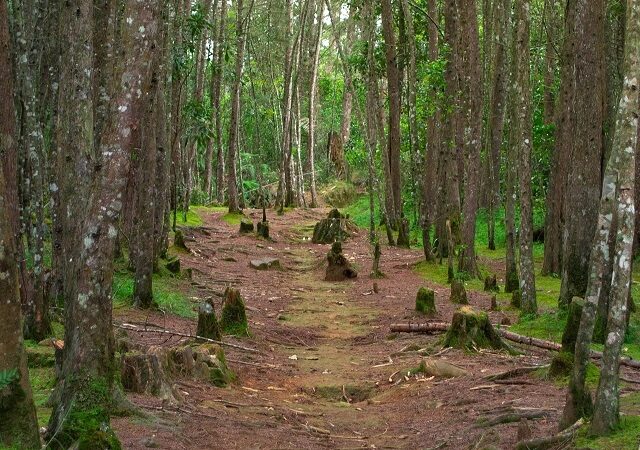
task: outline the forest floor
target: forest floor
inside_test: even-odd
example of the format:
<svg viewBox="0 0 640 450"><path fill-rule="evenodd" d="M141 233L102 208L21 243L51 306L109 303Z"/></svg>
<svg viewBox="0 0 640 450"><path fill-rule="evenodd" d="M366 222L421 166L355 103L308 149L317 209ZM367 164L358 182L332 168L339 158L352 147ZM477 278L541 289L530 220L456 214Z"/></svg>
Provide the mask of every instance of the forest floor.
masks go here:
<svg viewBox="0 0 640 450"><path fill-rule="evenodd" d="M379 293L373 293L370 250L365 229L344 242L344 253L360 273L357 279L340 283L324 282L325 259L329 246L310 243L313 225L328 213L328 209L287 211L283 216L269 215L273 242L238 233L236 222L218 211L202 209L200 225L183 228L191 252L179 254L183 267L193 268L190 296L193 311L202 300L213 296L218 313L221 308L220 294L228 284L239 288L246 303L251 336L242 338L227 336L224 340L259 350L259 354L225 347L226 358L237 379L225 389L191 379L175 380L184 400L176 406L150 396L129 395L131 401L149 414L145 417L114 418L112 422L124 448L208 449L387 448L455 449L512 448L517 440L518 422L488 426L485 422L505 411L533 408L544 410L545 418L528 421L534 437L554 434L565 396L565 383L545 379L543 370L510 380L509 384L492 383L484 377L518 367L548 364L552 354L535 348L520 348L520 355L486 351L473 354L455 350L441 351L441 335L391 334L390 323L425 320L414 311L416 291L423 285L436 291L437 319L449 322L456 307L449 302L449 287L431 273L442 269L425 267L421 250L384 247L380 266L386 277L377 281ZM171 330L194 335L197 322L193 314L187 317L118 307L113 320L118 323L154 323ZM507 297L499 296L499 311L490 311L490 295L474 288L474 281L469 288L469 303L475 308L487 311L493 323L517 323L517 312L509 308ZM466 371L464 375L451 378L429 377L412 372L425 358L446 361ZM638 421L633 422L636 430L613 441L589 441L593 448L638 448ZM628 414L640 414L639 385L623 385L623 409ZM173 346L181 340L151 333L130 333L130 338L143 344ZM257 271L249 266L249 260L270 256L280 259L283 270ZM500 264L483 256L482 264L502 277ZM255 221L260 220L261 211L250 210L245 213ZM638 373L627 373L628 378L640 378Z"/></svg>

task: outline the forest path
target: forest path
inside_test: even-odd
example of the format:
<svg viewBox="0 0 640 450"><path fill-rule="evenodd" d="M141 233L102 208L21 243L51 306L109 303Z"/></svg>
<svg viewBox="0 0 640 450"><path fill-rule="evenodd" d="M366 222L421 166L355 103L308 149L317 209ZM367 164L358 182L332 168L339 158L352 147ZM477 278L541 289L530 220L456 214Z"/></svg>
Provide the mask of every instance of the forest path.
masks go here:
<svg viewBox="0 0 640 450"><path fill-rule="evenodd" d="M312 227L328 210L288 210L284 216L269 216L273 243L237 233L236 226L227 224L219 213L205 214L203 226L184 230L192 253L180 256L184 267L191 267L198 299L213 297L220 312L220 293L229 283L240 289L247 305L251 338L224 338L257 349L260 354L225 349L229 365L237 375L237 381L225 390L191 380L177 381L185 400L179 407L163 405L160 399L130 395L134 403L155 409L153 417L140 420L114 419L114 425L126 448L144 448L152 444L169 449L286 448L474 448L481 440L498 448L511 448L516 440L517 424L503 424L488 428L476 427L478 419L501 408L549 408L549 418L530 422L535 436L552 432L564 395L564 389L533 377L521 379L521 384L496 385L483 380L486 375L520 366L543 363L549 355L533 353L516 357L493 353L467 354L454 350L439 355L438 336L389 334L390 323L420 318L413 313L417 289L424 284L436 289L437 318L449 322L455 307L448 302L448 287L425 281L412 269L422 256L420 251L384 247L381 268L387 277L377 281L380 293L372 293L373 282L368 275L371 265L370 251L364 230L344 243L344 253L360 272L358 279L339 283L324 282L325 256L330 246L310 244ZM420 376L404 376L424 359L427 354L467 370L466 376L446 379ZM152 320L161 321L168 328L192 334L196 321L156 315ZM266 256L279 258L284 270L258 271L249 267L250 260ZM469 297L473 306L488 310L489 296L474 293ZM176 341L166 342L147 336L147 344L176 345ZM246 212L255 221L260 219L261 211Z"/></svg>

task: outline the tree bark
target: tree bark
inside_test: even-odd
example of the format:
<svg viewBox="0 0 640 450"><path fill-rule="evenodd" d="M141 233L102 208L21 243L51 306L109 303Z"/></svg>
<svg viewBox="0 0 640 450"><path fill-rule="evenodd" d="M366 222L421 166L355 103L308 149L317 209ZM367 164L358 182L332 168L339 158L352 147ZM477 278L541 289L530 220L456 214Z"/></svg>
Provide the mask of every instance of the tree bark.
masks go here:
<svg viewBox="0 0 640 450"><path fill-rule="evenodd" d="M111 292L113 272L113 256L119 218L132 149L139 145L139 133L143 97L151 83L158 25L158 8L147 3L131 0L125 5L123 44L125 66L121 76L113 77L119 81L112 116L100 140L101 164L91 179L81 172L74 179L74 186L84 187L90 194L84 214L73 218L79 223L77 234L69 235L66 243L76 249L77 258L69 262L74 279L66 278L65 344L59 402L55 407L49 423L48 435L64 446L98 446L102 448L119 448L119 443L109 425L114 369L114 354ZM92 132L91 103L92 46L89 42L93 25L93 1L68 2L63 15L66 30L65 37L67 75L60 90L61 98L73 98L74 102L62 101L59 126L64 131L59 142L63 158L70 153L90 153L94 144ZM84 99L85 109L80 109L80 99Z"/></svg>
<svg viewBox="0 0 640 450"><path fill-rule="evenodd" d="M249 19L253 5L253 0L245 16L242 15L243 7L243 0L236 0L236 13L237 17L236 26L236 56L233 87L232 92L232 105L227 156L226 160L227 178L227 185L229 204L229 213L240 213L240 201L238 193L237 168L237 151L238 123L240 112L240 101L244 60L245 41L246 39L244 25Z"/></svg>
<svg viewBox="0 0 640 450"><path fill-rule="evenodd" d="M482 105L483 97L481 79L482 75L481 70L478 30L475 0L458 0L460 20L462 58L463 64L460 71L461 90L463 97L465 174L463 211L462 234L462 249L459 262L459 269L475 276L479 276L475 252L476 219L479 194L479 177L480 155L482 143ZM471 88L474 84L479 87L479 91Z"/></svg>
<svg viewBox="0 0 640 450"><path fill-rule="evenodd" d="M625 79L618 109L612 153L605 171L597 225L593 242L585 301L575 349L574 367L567 394L567 398L559 428L564 428L590 412L590 398L585 385L586 369L595 322L597 307L604 280L605 269L610 260L614 258L608 331L603 358L603 364L591 430L598 434L607 433L618 421L618 359L626 325L626 308L630 283L631 251L634 223L633 188L635 173L634 150L638 142L638 74L640 70L640 2L634 0L628 3L625 57ZM615 257L609 251L609 241L612 234L616 236ZM617 221L617 230L611 225Z"/></svg>
<svg viewBox="0 0 640 450"><path fill-rule="evenodd" d="M401 195L402 187L400 157L400 150L401 142L400 131L401 99L400 95L401 86L400 71L398 65L397 47L393 19L393 14L390 0L381 0L382 12L382 27L385 45L386 72L387 76L389 106L387 155L389 167L390 185L391 189L389 193L391 197L393 210L387 211L393 224L400 224L402 208L402 200Z"/></svg>
<svg viewBox="0 0 640 450"><path fill-rule="evenodd" d="M597 220L597 207L602 179L601 164L604 148L603 136L605 79L604 74L604 0L578 0L576 6L576 46L575 65L572 69L574 75L574 100L572 113L575 117L575 129L569 142L571 146L571 161L566 179L570 186L566 193L564 208L565 226L563 248L562 281L559 302L560 307L566 308L574 296L584 297L588 280L588 267L591 250L590 246Z"/></svg>
<svg viewBox="0 0 640 450"><path fill-rule="evenodd" d="M10 156L17 155L17 134L11 54L11 39L9 33L7 2L0 3L0 94L0 150L0 198L0 275L0 290L3 294L3 299L0 303L0 315L4 318L0 323L0 372L14 371L15 375L8 386L2 390L12 395L3 395L3 406L0 410L0 445L11 448L40 449L40 442L36 412L31 391L26 356L24 349L18 272L15 233L16 220L15 211L17 200L7 189L6 179L17 179L15 171L9 172L12 167Z"/></svg>
<svg viewBox="0 0 640 450"><path fill-rule="evenodd" d="M531 179L532 126L533 126L531 97L532 91L530 79L530 25L531 21L530 10L531 6L529 0L516 0L514 20L513 59L513 109L515 116L512 124L513 142L516 146L519 158L520 216L520 233L519 237L520 251L520 279L521 309L524 314L537 314L533 253L533 221Z"/></svg>
<svg viewBox="0 0 640 450"><path fill-rule="evenodd" d="M311 208L316 208L318 205L318 198L316 182L315 156L316 136L318 86L317 88L321 38L323 26L324 2L318 0L317 30L313 36L313 50L311 66L311 73L309 97L309 109L308 142L308 155L310 175Z"/></svg>
<svg viewBox="0 0 640 450"><path fill-rule="evenodd" d="M637 145L638 129L638 114L640 110L638 78L640 71L640 1L632 0L628 3L625 48L625 75L623 91L619 107L611 158L612 162L616 167L616 182L615 221L617 225L610 294L610 303L607 327L607 336L604 349L600 379L596 396L591 431L600 436L615 430L619 422L619 358L627 326L627 307L631 282L632 252L635 221L634 195L635 173L635 149Z"/></svg>

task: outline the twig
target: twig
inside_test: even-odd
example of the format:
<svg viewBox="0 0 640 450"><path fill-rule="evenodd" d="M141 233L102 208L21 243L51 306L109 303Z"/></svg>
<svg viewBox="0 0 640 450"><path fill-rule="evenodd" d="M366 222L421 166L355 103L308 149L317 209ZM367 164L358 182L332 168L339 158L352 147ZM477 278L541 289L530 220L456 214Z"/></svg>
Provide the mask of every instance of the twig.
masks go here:
<svg viewBox="0 0 640 450"><path fill-rule="evenodd" d="M261 354L261 352L255 349L221 341L211 339L200 336L187 334L169 330L157 329L139 329L134 326L127 326L127 324L114 324L113 326L117 328L136 332L141 333L147 333L145 332L166 334L204 341L214 343L219 345L237 349L249 352Z"/></svg>

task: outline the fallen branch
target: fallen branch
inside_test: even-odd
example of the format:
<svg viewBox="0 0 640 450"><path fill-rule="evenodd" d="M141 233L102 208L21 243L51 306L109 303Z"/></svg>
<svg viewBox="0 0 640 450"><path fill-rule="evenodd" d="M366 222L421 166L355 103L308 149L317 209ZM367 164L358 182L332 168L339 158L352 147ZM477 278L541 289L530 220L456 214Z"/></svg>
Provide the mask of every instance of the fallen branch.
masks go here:
<svg viewBox="0 0 640 450"><path fill-rule="evenodd" d="M485 379L490 381L505 380L518 377L524 375L534 372L539 369L544 368L548 368L550 365L539 365L541 366L520 367L496 374L490 375L485 377Z"/></svg>
<svg viewBox="0 0 640 450"><path fill-rule="evenodd" d="M548 437L524 440L517 443L515 449L518 450L543 450L555 447L559 444L564 444L570 442L579 428L584 424L584 419L580 419L570 427L555 435Z"/></svg>
<svg viewBox="0 0 640 450"><path fill-rule="evenodd" d="M548 410L532 410L528 411L519 411L521 412L513 411L490 418L484 417L479 418L476 426L485 428L497 425L518 422L522 419L533 419L548 418L552 412Z"/></svg>
<svg viewBox="0 0 640 450"><path fill-rule="evenodd" d="M259 354L261 352L255 349L238 345L236 344L220 341L203 337L202 336L192 335L164 329L141 329L133 325L125 324L121 325L117 324L112 325L117 328L140 333L153 333L164 334L198 340L217 344L219 345Z"/></svg>
<svg viewBox="0 0 640 450"><path fill-rule="evenodd" d="M522 344L553 351L560 351L561 344L551 341L544 340L521 335L504 329L494 325L497 333L505 339ZM404 332L427 333L446 332L449 328L449 324L442 322L428 322L426 323L406 323L392 324L390 328L391 332ZM640 369L640 361L631 359L627 357L620 357L620 365ZM602 352L592 350L590 356L595 359L602 359Z"/></svg>

